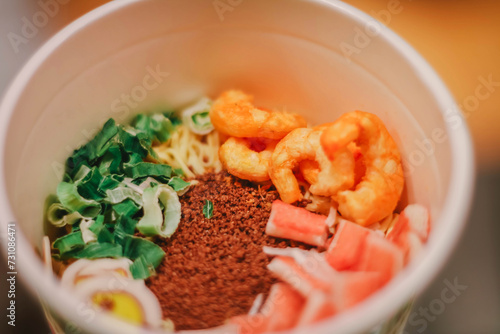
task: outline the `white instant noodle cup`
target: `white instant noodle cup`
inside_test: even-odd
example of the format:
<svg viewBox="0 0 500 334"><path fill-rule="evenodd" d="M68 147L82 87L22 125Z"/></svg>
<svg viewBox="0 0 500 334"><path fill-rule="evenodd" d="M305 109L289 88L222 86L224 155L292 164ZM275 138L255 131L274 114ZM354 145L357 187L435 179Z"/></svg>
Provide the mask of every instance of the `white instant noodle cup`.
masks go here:
<svg viewBox="0 0 500 334"><path fill-rule="evenodd" d="M375 113L383 120L398 144L403 155L406 184L402 203L419 203L429 208L432 220L432 231L428 242L419 256L385 287L363 303L339 315L310 327L297 329L296 333L362 333L372 330L382 333L386 327L395 330L404 322L408 303L430 283L449 257L464 227L473 193L473 153L467 127L452 96L432 69L405 41L371 17L340 1L268 0L189 0L123 0L112 2L93 11L66 27L39 50L14 80L0 107L0 209L1 233L5 235L9 224L16 223L17 274L43 302L57 325L68 333L140 333L148 332L100 313L84 309L74 295L63 289L54 275L44 270L40 254L44 234L43 213L45 197L54 192L62 174L63 163L73 149L89 140L110 116L120 123L130 120L135 113L183 107L203 96L214 96L227 88L238 88L255 95L257 105L302 113L312 125L333 121L341 114L358 109Z"/></svg>

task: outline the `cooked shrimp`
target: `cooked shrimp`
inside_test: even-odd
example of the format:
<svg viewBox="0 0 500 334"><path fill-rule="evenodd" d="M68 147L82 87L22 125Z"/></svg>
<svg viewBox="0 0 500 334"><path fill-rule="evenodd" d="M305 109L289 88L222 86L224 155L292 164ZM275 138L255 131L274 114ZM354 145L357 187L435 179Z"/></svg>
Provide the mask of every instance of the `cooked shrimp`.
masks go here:
<svg viewBox="0 0 500 334"><path fill-rule="evenodd" d="M320 142L320 137L323 130L317 130L306 128L301 128L292 131L278 143L273 153L269 170L269 174L283 201L287 203L292 203L302 199L302 195L296 178L292 171L303 161L314 161L319 165L319 170L310 181L313 181L309 190L312 194L322 196L332 196L340 190L350 189L354 183L354 159L351 151L346 148L337 154L334 160L330 161L321 147Z"/></svg>
<svg viewBox="0 0 500 334"><path fill-rule="evenodd" d="M356 111L342 115L334 124L324 131L321 137L321 145L329 158L335 160L337 155L343 152L351 142L355 142L360 148L365 170L363 177L353 190L341 190L334 198L338 203L338 209L342 216L363 226L367 226L384 218L393 212L402 193L404 182L400 153L395 142L380 119L376 116L366 112Z"/></svg>
<svg viewBox="0 0 500 334"><path fill-rule="evenodd" d="M299 163L299 168L301 173L305 180L310 184L314 184L318 182L318 175L320 171L319 165L316 161L312 160L305 160ZM351 141L351 144L347 146L353 154L355 161L355 185L359 183L362 177L365 173L365 169L364 162L362 159L362 155L359 147L357 147L355 143ZM313 128L316 129L323 129L318 127Z"/></svg>
<svg viewBox="0 0 500 334"><path fill-rule="evenodd" d="M252 103L253 97L237 90L230 90L223 93L212 105L210 112L211 122L218 131L234 137L260 137L272 139L281 139L294 129L307 126L305 119L301 115L277 111L270 111L254 107Z"/></svg>
<svg viewBox="0 0 500 334"><path fill-rule="evenodd" d="M223 165L229 173L243 179L259 182L269 180L269 164L273 150L276 145L276 140L271 140L251 139L230 137L219 149L219 157Z"/></svg>
<svg viewBox="0 0 500 334"><path fill-rule="evenodd" d="M320 171L320 167L318 163L314 160L303 160L305 161L301 161L299 165L299 169L301 173L304 178L309 184L313 184L317 183L318 179L318 175Z"/></svg>

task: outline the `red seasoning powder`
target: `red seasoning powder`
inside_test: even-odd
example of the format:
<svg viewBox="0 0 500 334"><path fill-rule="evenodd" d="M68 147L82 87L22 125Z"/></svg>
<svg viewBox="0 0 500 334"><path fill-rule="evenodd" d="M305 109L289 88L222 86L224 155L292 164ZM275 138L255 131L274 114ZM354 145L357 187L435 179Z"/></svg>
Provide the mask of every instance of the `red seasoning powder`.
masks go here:
<svg viewBox="0 0 500 334"><path fill-rule="evenodd" d="M149 279L147 283L159 300L165 319L170 319L174 322L176 330L203 329L221 325L229 318L248 312L256 296L260 293L267 294L271 285L278 281L266 268L270 258L262 252L262 246L310 248L300 243L271 237L265 235L265 229L270 213L272 201L280 197L275 190L264 191L251 183L237 179L225 172L215 174L209 173L197 178L200 182L181 198L182 210L182 219L176 233L169 239L156 242L166 251L166 257L157 270L157 275ZM211 201L214 206L212 218L208 219L202 214L205 200Z"/></svg>

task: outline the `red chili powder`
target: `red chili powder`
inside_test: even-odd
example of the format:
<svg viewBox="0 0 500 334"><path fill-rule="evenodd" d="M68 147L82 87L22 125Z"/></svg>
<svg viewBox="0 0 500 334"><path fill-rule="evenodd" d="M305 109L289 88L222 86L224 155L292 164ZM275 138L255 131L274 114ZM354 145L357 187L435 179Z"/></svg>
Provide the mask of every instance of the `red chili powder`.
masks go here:
<svg viewBox="0 0 500 334"><path fill-rule="evenodd" d="M156 242L166 251L166 257L157 270L157 275L148 280L147 284L157 297L162 307L163 317L171 319L175 324L176 330L203 329L221 325L230 317L247 313L258 293L267 294L272 284L278 280L265 268L269 262L268 256L262 252L262 246L310 248L306 245L296 242L272 237L265 235L265 227L269 217L272 202L280 196L275 190L260 190L251 183L237 179L225 172L215 174L209 173L197 178L200 182L181 198L182 210L182 218L177 231L171 238ZM203 214L204 200L211 200L214 206L213 217L208 220Z"/></svg>

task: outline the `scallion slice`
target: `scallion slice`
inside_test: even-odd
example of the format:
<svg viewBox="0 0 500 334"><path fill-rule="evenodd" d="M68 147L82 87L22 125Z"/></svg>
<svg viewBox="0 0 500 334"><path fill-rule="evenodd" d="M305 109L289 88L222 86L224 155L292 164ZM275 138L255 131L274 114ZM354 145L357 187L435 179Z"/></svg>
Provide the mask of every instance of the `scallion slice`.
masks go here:
<svg viewBox="0 0 500 334"><path fill-rule="evenodd" d="M196 134L205 135L211 132L214 128L211 122L209 114L211 107L212 101L208 98L204 97L198 101L194 104L186 108L182 112L182 118L183 122L187 125L190 130Z"/></svg>
<svg viewBox="0 0 500 334"><path fill-rule="evenodd" d="M53 244L53 248L59 250L60 255L63 255L69 252L83 248L85 246L85 242L83 240L81 231L77 231L66 235L57 239Z"/></svg>
<svg viewBox="0 0 500 334"><path fill-rule="evenodd" d="M184 194L188 189L190 185L190 183L185 181L182 179L178 177L173 177L169 180L168 185L171 187L180 195Z"/></svg>
<svg viewBox="0 0 500 334"><path fill-rule="evenodd" d="M67 225L72 225L78 222L83 218L81 214L77 211L71 213L60 203L52 203L47 210L47 218L49 222L53 225L57 227L63 227Z"/></svg>
<svg viewBox="0 0 500 334"><path fill-rule="evenodd" d="M61 182L57 188L57 195L62 205L70 211L72 212L77 211L84 217L93 218L98 215L101 209L101 205L96 201L83 198L78 192L77 185L73 183Z"/></svg>
<svg viewBox="0 0 500 334"><path fill-rule="evenodd" d="M169 185L156 185L156 186L145 189L143 194L144 210L144 215L138 223L137 228L140 232L147 236L152 236L159 235L163 237L169 237L174 233L177 228L181 218L181 205L177 194ZM163 215L160 205L160 201L164 208Z"/></svg>

